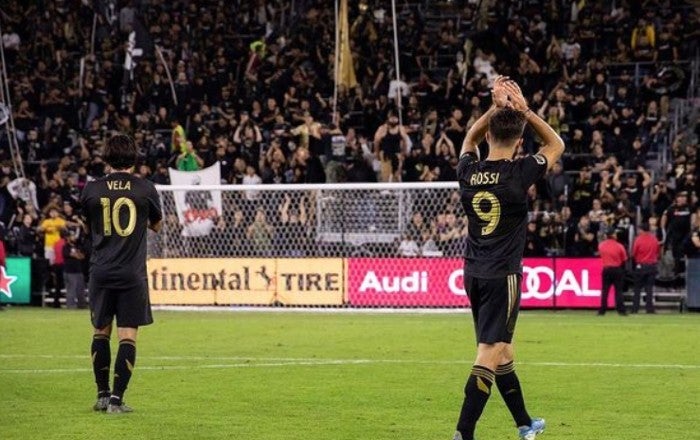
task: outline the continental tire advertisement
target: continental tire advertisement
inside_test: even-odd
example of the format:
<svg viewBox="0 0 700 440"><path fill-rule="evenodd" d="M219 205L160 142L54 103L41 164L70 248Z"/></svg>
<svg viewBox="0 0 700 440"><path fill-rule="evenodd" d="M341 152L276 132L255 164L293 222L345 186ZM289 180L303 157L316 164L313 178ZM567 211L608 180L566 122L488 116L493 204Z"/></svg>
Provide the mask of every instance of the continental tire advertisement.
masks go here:
<svg viewBox="0 0 700 440"><path fill-rule="evenodd" d="M324 258L314 259L244 259L150 259L147 264L151 304L192 305L340 305L344 303L345 284L344 263L343 259Z"/></svg>

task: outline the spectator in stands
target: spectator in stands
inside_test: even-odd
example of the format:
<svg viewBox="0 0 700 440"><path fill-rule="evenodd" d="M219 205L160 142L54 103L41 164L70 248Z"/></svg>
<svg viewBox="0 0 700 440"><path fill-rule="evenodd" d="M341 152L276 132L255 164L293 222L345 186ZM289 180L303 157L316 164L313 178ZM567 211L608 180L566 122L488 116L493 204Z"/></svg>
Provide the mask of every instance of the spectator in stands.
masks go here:
<svg viewBox="0 0 700 440"><path fill-rule="evenodd" d="M568 255L587 257L595 256L598 245L598 241L597 236L599 224L597 223L592 223L587 215L582 215L579 219L577 226L570 230L570 237L567 241L571 247L567 252Z"/></svg>
<svg viewBox="0 0 700 440"><path fill-rule="evenodd" d="M429 226L426 225L421 231L420 246L420 255L425 256L440 256L442 255L437 244L434 239L434 235L431 230Z"/></svg>
<svg viewBox="0 0 700 440"><path fill-rule="evenodd" d="M392 112L389 115L385 124L381 125L374 134L374 143L375 153L381 164L381 181L385 182L396 181L400 181L400 170L401 156L411 149L412 143L406 131L405 127L399 125L399 120L397 115Z"/></svg>
<svg viewBox="0 0 700 440"><path fill-rule="evenodd" d="M283 202L279 209L280 231L284 231L284 235L278 234L277 238L280 240L279 249L284 249L283 254L289 257L303 257L310 253L307 226L306 201L305 197L300 197L296 207L292 206L292 198L286 193Z"/></svg>
<svg viewBox="0 0 700 440"><path fill-rule="evenodd" d="M178 155L176 163L177 169L181 171L196 171L201 169L204 164L203 159L198 155L193 146L192 142L186 140L184 148L182 153Z"/></svg>
<svg viewBox="0 0 700 440"><path fill-rule="evenodd" d="M419 211L414 211L411 217L411 221L407 226L407 232L411 239L418 242L421 238L423 230L426 228L426 223L425 223L423 214Z"/></svg>
<svg viewBox="0 0 700 440"><path fill-rule="evenodd" d="M247 233L247 238L252 247L252 251L256 256L263 257L267 257L272 256L272 245L275 231L273 226L268 223L266 214L264 208L258 208L255 213L254 221L248 226Z"/></svg>
<svg viewBox="0 0 700 440"><path fill-rule="evenodd" d="M698 207L693 214L692 219L692 226L690 236L686 246L686 256L689 258L700 258L700 207Z"/></svg>
<svg viewBox="0 0 700 440"><path fill-rule="evenodd" d="M526 233L526 243L524 253L523 255L526 257L539 257L547 255L544 248L543 242L539 236L538 231L538 226L537 221L532 220L528 223Z"/></svg>
<svg viewBox="0 0 700 440"><path fill-rule="evenodd" d="M398 255L404 257L415 257L421 255L421 250L417 243L411 235L407 232L402 235L398 248Z"/></svg>
<svg viewBox="0 0 700 440"><path fill-rule="evenodd" d="M38 240L34 218L29 214L23 214L21 224L13 227L12 233L16 241L16 255L34 258L37 254L37 248Z"/></svg>
<svg viewBox="0 0 700 440"><path fill-rule="evenodd" d="M567 203L567 198L568 194L571 190L571 180L568 175L564 172L563 165L559 162L554 165L552 169L546 178L550 197L555 201L555 206L559 208Z"/></svg>
<svg viewBox="0 0 700 440"><path fill-rule="evenodd" d="M66 306L68 309L81 308L87 308L87 303L85 293L84 269L83 264L85 257L85 250L78 239L77 234L73 233L66 233L67 238L64 245L62 251L64 262L63 267L64 273L63 273L66 291Z"/></svg>
<svg viewBox="0 0 700 440"><path fill-rule="evenodd" d="M53 298L53 308L60 308L60 300L64 286L64 255L63 250L66 243L66 238L70 233L65 229L61 229L59 233L60 237L53 246L54 252L54 258L50 265L50 272L49 276L50 292Z"/></svg>
<svg viewBox="0 0 700 440"><path fill-rule="evenodd" d="M174 117L171 121L171 126L172 130L171 141L172 151L179 155L186 153L191 146L191 142L188 146L188 141L186 136L185 131L178 118ZM165 110L166 109L162 108L163 114L163 119L165 119Z"/></svg>
<svg viewBox="0 0 700 440"><path fill-rule="evenodd" d="M684 272L685 266L683 259L684 253L684 247L691 228L691 209L688 203L688 192L681 191L676 194L674 203L662 214L660 226L666 231L665 251L670 251L675 261L675 273L680 274Z"/></svg>
<svg viewBox="0 0 700 440"><path fill-rule="evenodd" d="M59 215L59 210L55 207L51 207L48 212L48 218L44 219L40 224L38 230L44 234L44 239L45 257L51 265L53 265L56 257L54 246L61 238L61 231L67 226L67 222Z"/></svg>
<svg viewBox="0 0 700 440"><path fill-rule="evenodd" d="M579 217L591 210L592 202L596 192L595 188L596 186L589 166L584 166L580 171L572 189L573 213L574 217Z"/></svg>

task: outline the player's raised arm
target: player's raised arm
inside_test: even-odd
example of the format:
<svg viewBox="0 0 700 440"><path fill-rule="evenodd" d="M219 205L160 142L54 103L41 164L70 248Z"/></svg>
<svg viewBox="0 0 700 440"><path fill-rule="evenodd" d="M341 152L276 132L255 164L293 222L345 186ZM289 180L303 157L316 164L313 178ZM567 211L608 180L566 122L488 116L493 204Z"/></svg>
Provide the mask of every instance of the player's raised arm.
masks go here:
<svg viewBox="0 0 700 440"><path fill-rule="evenodd" d="M491 116L499 107L504 107L509 105L507 98L506 89L503 88L508 79L508 77L500 76L495 79L492 94L494 104L474 123L465 136L460 154L460 157L468 153L472 153L479 157L478 146L483 140L488 129L488 123Z"/></svg>
<svg viewBox="0 0 700 440"><path fill-rule="evenodd" d="M515 109L524 113L527 121L539 137L543 140L544 144L537 153L547 158L547 166L549 171L559 160L565 150L564 142L549 124L548 124L534 112L530 110L519 86L513 81L506 81L503 87L508 93L509 100Z"/></svg>

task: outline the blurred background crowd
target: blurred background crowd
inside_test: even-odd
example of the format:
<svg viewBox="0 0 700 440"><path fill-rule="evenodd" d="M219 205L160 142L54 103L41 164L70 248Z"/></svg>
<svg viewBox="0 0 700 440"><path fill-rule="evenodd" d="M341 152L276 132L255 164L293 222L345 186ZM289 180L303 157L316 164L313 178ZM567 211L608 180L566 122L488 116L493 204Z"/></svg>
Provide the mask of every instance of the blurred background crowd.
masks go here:
<svg viewBox="0 0 700 440"><path fill-rule="evenodd" d="M397 24L400 76L397 80L391 11L385 1L349 2L350 43L357 86L341 86L334 102L335 24L333 2L318 0L94 0L7 0L0 7L5 63L17 141L26 177L18 176L6 135L0 144L0 219L8 253L54 259L61 237L79 242L83 227L74 209L84 184L106 173L100 150L113 130L131 134L142 151L137 173L159 184L169 184L169 168L191 171L219 163L223 183L233 184L454 181L459 151L466 131L491 104L490 87L495 75L508 75L520 84L534 110L559 132L568 147L562 163L530 190L531 210L526 255L593 256L607 226L617 226L620 239L629 245L639 223L647 219L664 247L668 277L682 273L682 258L700 254L700 222L697 142L700 131L692 99L696 96L700 15L690 2L665 0L634 1L510 0L397 1ZM399 255L460 254L459 240L466 234L465 220L451 195L434 210L417 210L392 252ZM255 226L260 217L233 209L216 223L221 229L241 224L240 240L250 240L315 214L305 199L296 208L283 201L266 213L270 226ZM537 140L527 131L521 155L537 151Z"/></svg>

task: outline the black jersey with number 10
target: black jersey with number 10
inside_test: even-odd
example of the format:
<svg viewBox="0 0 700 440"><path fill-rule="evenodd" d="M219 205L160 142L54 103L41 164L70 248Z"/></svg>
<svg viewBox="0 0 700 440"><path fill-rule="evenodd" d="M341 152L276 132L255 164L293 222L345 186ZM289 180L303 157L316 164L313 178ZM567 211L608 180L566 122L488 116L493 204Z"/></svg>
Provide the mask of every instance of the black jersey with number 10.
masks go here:
<svg viewBox="0 0 700 440"><path fill-rule="evenodd" d="M469 222L467 246L465 254L466 262L465 275L480 278L499 278L509 274L522 272L522 257L524 252L528 214L527 189L547 171L547 159L539 154L515 160L479 161L475 154L468 153L461 156L457 169L457 175L460 183L461 201Z"/></svg>
<svg viewBox="0 0 700 440"><path fill-rule="evenodd" d="M154 186L151 182L127 173L113 173L87 184L81 195L82 213L90 229L92 244L92 250L90 272L93 281L114 288L128 288L142 284L146 276L146 246L147 231L149 224L154 224L160 221L162 217L159 196Z"/></svg>

